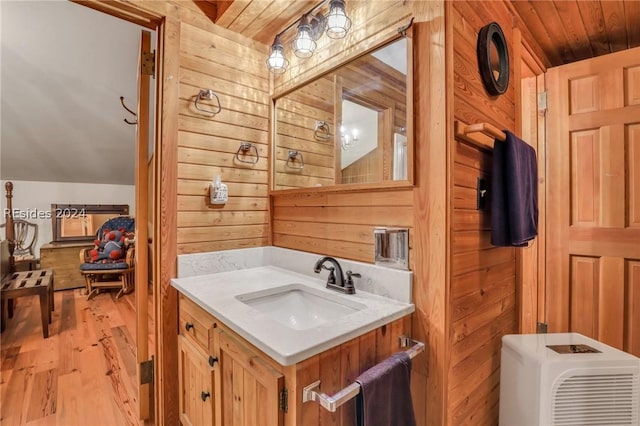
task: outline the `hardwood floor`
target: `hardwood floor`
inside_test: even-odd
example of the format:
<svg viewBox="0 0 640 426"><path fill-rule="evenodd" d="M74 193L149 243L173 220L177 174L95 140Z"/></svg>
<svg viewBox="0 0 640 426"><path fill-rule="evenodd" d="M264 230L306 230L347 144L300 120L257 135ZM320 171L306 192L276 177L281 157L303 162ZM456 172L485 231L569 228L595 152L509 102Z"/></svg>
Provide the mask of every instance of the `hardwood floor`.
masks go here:
<svg viewBox="0 0 640 426"><path fill-rule="evenodd" d="M14 317L8 321L6 331L1 335L0 382L0 426L19 425L138 425L137 402L135 324L135 293L128 294L116 301L114 297L115 293L103 292L87 302L83 289L55 291L55 309L49 329L49 338L43 340L38 297L25 297L18 299Z"/></svg>

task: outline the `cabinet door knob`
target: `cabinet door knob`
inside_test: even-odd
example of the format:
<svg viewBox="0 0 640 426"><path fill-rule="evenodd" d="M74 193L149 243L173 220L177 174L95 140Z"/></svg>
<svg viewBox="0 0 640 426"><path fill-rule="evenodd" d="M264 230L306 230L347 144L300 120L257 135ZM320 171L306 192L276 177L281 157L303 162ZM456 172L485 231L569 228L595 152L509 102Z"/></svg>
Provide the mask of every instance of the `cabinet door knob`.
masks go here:
<svg viewBox="0 0 640 426"><path fill-rule="evenodd" d="M194 328L194 325L192 323L186 322L185 327L186 331L188 331L193 328Z"/></svg>
<svg viewBox="0 0 640 426"><path fill-rule="evenodd" d="M201 397L202 401L206 401L206 399L210 397L210 392L208 392L202 391L201 393Z"/></svg>
<svg viewBox="0 0 640 426"><path fill-rule="evenodd" d="M209 356L209 357L208 361L210 366L213 367L216 362L218 362L218 358L213 356Z"/></svg>

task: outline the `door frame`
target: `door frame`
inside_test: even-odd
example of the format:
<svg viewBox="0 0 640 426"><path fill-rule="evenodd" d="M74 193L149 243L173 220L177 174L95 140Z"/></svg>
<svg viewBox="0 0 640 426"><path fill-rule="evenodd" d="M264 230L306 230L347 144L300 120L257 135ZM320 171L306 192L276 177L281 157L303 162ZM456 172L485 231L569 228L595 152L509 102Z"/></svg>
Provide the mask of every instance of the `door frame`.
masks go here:
<svg viewBox="0 0 640 426"><path fill-rule="evenodd" d="M546 165L546 131L545 112L540 115L540 105L538 105L537 124L537 139L528 141L536 148L538 168L538 237L527 247L516 250L516 288L518 333L538 333L538 324L546 323L545 269L546 237L545 221L546 209L546 191L545 187ZM522 31L516 27L513 32L514 44L514 75L516 116L515 127L516 134L523 135L522 116L526 112L523 106L523 92L521 82L524 74L523 66L527 67L536 77L537 83L536 87L537 95L545 91L545 77L546 68L536 55L531 47L522 36Z"/></svg>
<svg viewBox="0 0 640 426"><path fill-rule="evenodd" d="M136 322L136 351L138 386L138 409L139 419L150 419L152 383L142 383L142 365L149 361L148 284L149 248L153 252L153 240L149 238L148 228L149 206L149 195L153 187L149 181L149 162L148 158L150 117L149 110L151 76L144 69L144 54L151 51L151 32L141 29L141 37L139 45L138 78L138 103L136 135L135 208L137 251L136 249L135 290Z"/></svg>
<svg viewBox="0 0 640 426"><path fill-rule="evenodd" d="M177 359L177 292L170 286L170 280L176 276L177 264L177 168L178 111L180 22L174 6L168 6L166 2L104 2L96 0L69 0L84 6L156 31L157 43L156 54L156 96L155 107L156 123L154 159L153 233L152 237L155 247L152 256L152 278L153 282L155 355L154 362L154 420L157 425L178 424L178 410L176 396L173 391L178 388Z"/></svg>

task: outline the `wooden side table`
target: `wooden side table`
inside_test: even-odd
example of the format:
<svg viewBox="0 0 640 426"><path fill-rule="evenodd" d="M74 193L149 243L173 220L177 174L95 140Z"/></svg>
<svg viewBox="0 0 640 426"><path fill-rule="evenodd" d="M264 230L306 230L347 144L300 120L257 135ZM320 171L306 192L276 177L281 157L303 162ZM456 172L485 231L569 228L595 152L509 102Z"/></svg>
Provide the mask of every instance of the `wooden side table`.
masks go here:
<svg viewBox="0 0 640 426"><path fill-rule="evenodd" d="M0 286L0 299L2 307L2 317L1 330L5 329L7 319L13 317L13 312L12 299L24 296L28 296L38 294L40 301L41 314L43 334L44 338L48 338L48 324L51 323L51 313L54 309L53 284L53 276L54 274L52 269L39 270L19 272L11 274L3 280ZM5 301L7 306L5 310Z"/></svg>
<svg viewBox="0 0 640 426"><path fill-rule="evenodd" d="M93 242L69 242L65 243L51 243L45 244L40 247L40 265L41 269L53 269L55 273L54 291L85 287L85 281L79 270L80 264L78 258L78 253L83 249L94 247Z"/></svg>

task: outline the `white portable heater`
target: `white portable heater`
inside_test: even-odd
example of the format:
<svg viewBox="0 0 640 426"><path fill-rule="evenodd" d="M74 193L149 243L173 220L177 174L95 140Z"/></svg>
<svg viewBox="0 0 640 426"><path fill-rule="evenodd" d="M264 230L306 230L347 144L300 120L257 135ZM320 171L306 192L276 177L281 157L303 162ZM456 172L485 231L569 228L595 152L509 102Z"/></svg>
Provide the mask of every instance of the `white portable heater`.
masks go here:
<svg viewBox="0 0 640 426"><path fill-rule="evenodd" d="M505 335L502 340L499 421L500 426L556 426L621 425L640 426L640 359L634 356L577 333L554 333L545 334Z"/></svg>

